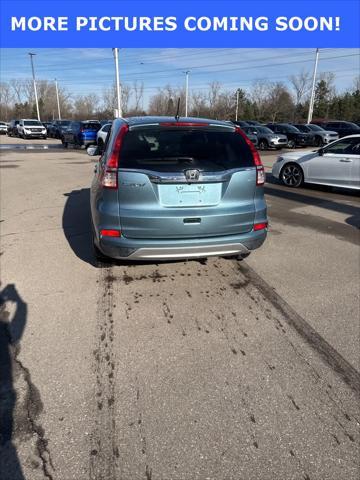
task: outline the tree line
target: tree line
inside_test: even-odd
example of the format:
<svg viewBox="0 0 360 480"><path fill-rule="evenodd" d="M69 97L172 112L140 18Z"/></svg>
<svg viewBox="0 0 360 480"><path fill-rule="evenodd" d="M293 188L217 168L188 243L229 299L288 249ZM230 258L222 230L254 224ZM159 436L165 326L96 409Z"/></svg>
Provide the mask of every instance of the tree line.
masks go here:
<svg viewBox="0 0 360 480"><path fill-rule="evenodd" d="M188 111L190 116L229 120L235 118L237 99L238 99L238 119L253 119L262 122L280 122L284 121L299 122L306 120L310 100L311 78L308 72L304 71L289 77L287 84L280 82L272 82L266 79L256 79L248 89L229 90L224 88L219 82L211 82L205 90L190 89ZM313 118L338 119L352 121L360 121L360 77L355 79L351 88L344 92L337 92L335 86L335 75L331 73L322 73L316 81L314 111ZM144 110L144 83L137 81L130 85L122 85L121 94L123 116L140 115L175 115L178 100L180 97L180 115L184 115L185 103L185 89L168 85L161 88L149 98L148 105ZM64 87L59 86L59 98L62 118L75 119L86 119L95 118L102 119L113 118L117 102L115 85L104 89L100 95L95 93L74 96ZM1 120L6 121L15 118L37 118L32 79L14 79L8 82L0 82L0 108ZM37 89L41 119L44 121L58 118L55 84L46 80L37 80Z"/></svg>

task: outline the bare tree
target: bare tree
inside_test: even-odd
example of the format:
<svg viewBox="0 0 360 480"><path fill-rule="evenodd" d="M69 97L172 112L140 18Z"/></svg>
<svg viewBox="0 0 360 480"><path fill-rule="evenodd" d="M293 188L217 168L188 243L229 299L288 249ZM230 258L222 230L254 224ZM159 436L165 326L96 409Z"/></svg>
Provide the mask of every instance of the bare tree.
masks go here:
<svg viewBox="0 0 360 480"><path fill-rule="evenodd" d="M191 95L192 115L195 116L200 117L204 117L209 116L209 110L207 102L207 97L205 93L203 92L197 91L193 91Z"/></svg>
<svg viewBox="0 0 360 480"><path fill-rule="evenodd" d="M354 79L353 84L353 89L356 93L356 91L360 91L360 75L359 75Z"/></svg>
<svg viewBox="0 0 360 480"><path fill-rule="evenodd" d="M215 117L216 116L216 112L217 102L218 102L221 89L221 85L219 82L215 81L216 82L211 82L209 85L208 100L209 104L210 114Z"/></svg>
<svg viewBox="0 0 360 480"><path fill-rule="evenodd" d="M143 82L134 81L132 89L134 94L134 112L136 113L143 109L142 104L143 100L144 86Z"/></svg>
<svg viewBox="0 0 360 480"><path fill-rule="evenodd" d="M294 97L296 105L299 105L304 98L310 92L311 84L311 76L309 72L305 70L303 70L296 75L291 75L289 78L290 83L294 91Z"/></svg>
<svg viewBox="0 0 360 480"><path fill-rule="evenodd" d="M89 119L93 117L96 113L99 105L99 98L95 93L91 93L86 95L81 95L76 98L74 104L74 113L76 118L81 119Z"/></svg>
<svg viewBox="0 0 360 480"><path fill-rule="evenodd" d="M269 88L269 81L266 79L258 79L253 82L250 91L250 97L254 105L254 111L256 119L266 118L265 111Z"/></svg>
<svg viewBox="0 0 360 480"><path fill-rule="evenodd" d="M10 119L9 114L10 109L13 99L13 94L11 90L10 85L6 82L1 82L0 85L0 110L1 118L7 121Z"/></svg>
<svg viewBox="0 0 360 480"><path fill-rule="evenodd" d="M131 92L131 87L128 85L121 85L121 101L122 111L122 115L125 116L129 110L129 103Z"/></svg>
<svg viewBox="0 0 360 480"><path fill-rule="evenodd" d="M268 118L273 122L281 120L286 120L290 118L293 112L293 102L290 94L285 85L280 82L269 84L268 89L268 94L266 104L266 109Z"/></svg>

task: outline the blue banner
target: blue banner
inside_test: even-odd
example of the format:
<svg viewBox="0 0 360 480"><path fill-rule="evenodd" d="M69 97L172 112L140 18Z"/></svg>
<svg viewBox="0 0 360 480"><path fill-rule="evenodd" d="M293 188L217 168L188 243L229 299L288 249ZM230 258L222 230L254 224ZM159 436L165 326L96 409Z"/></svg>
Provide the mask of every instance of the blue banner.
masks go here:
<svg viewBox="0 0 360 480"><path fill-rule="evenodd" d="M160 47L195 48L208 47L299 48L360 47L360 0L208 0L204 1L172 0L101 0L58 1L50 0L0 0L0 47L25 47L29 48L54 47L124 47L129 48Z"/></svg>

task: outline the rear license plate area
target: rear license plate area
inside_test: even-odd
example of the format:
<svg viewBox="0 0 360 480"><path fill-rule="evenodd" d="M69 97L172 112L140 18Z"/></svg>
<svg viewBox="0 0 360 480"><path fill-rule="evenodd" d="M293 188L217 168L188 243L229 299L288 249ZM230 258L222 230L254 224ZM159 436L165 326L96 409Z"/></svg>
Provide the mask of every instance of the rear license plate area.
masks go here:
<svg viewBox="0 0 360 480"><path fill-rule="evenodd" d="M179 184L175 185L159 185L159 199L162 206L167 207L187 207L214 206L220 203L221 197L221 184Z"/></svg>

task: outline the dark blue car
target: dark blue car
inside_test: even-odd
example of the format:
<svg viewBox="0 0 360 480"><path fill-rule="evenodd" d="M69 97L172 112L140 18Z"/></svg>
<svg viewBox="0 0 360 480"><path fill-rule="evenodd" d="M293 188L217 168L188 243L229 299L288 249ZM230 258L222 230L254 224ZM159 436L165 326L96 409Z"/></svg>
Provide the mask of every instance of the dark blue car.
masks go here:
<svg viewBox="0 0 360 480"><path fill-rule="evenodd" d="M69 144L86 147L90 145L97 145L97 133L101 126L100 122L96 121L73 121L66 130L63 130L61 139L63 144L66 149Z"/></svg>

